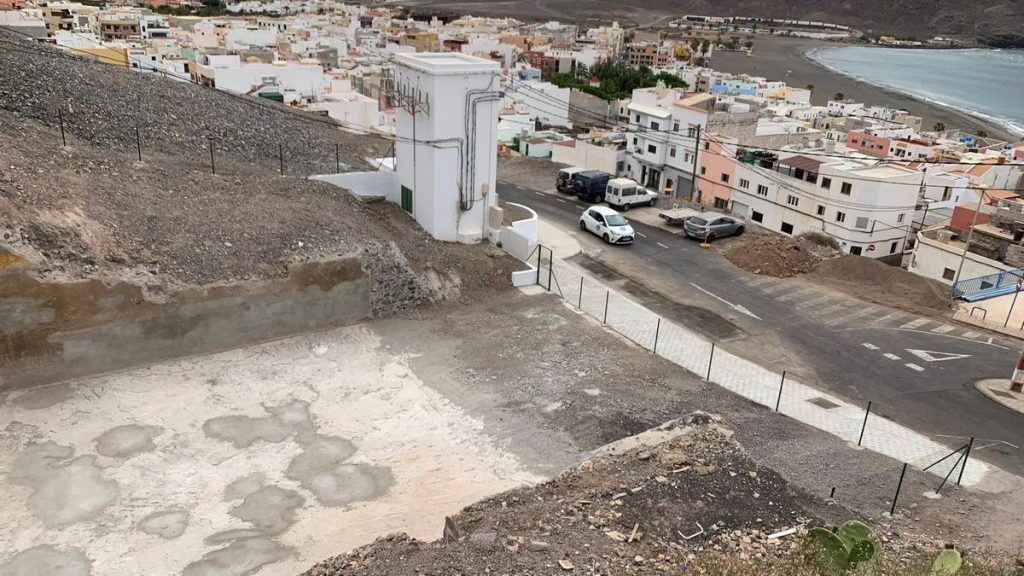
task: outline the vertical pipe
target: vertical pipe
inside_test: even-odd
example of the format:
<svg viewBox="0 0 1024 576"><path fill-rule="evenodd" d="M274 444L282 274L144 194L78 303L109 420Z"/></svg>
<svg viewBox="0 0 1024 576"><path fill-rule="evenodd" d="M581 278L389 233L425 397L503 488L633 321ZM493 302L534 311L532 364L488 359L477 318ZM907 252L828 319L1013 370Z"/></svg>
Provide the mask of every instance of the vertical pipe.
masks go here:
<svg viewBox="0 0 1024 576"><path fill-rule="evenodd" d="M58 107L58 114L60 130L62 142L62 146L65 147L67 146L63 118L62 110Z"/></svg>
<svg viewBox="0 0 1024 576"><path fill-rule="evenodd" d="M336 171L336 173L340 173L340 148L338 143L336 143L335 146Z"/></svg>
<svg viewBox="0 0 1024 576"><path fill-rule="evenodd" d="M896 514L895 513L898 497L899 496L907 468L907 463L904 463L902 469L895 494L893 499L892 504L890 511L890 515Z"/></svg>
<svg viewBox="0 0 1024 576"><path fill-rule="evenodd" d="M961 483L962 477L972 448L975 437L971 437L965 453L962 467L958 476L957 483L958 487Z"/></svg>
<svg viewBox="0 0 1024 576"><path fill-rule="evenodd" d="M279 167L280 175L284 175L283 151L283 145L279 143Z"/></svg>
<svg viewBox="0 0 1024 576"><path fill-rule="evenodd" d="M689 201L694 203L696 196L696 183L698 176L698 160L701 136L701 127L699 124L696 129L696 136L693 161Z"/></svg>
<svg viewBox="0 0 1024 576"><path fill-rule="evenodd" d="M779 391L775 408L775 412L779 411L783 389L786 377L786 371L783 371L780 383Z"/></svg>
<svg viewBox="0 0 1024 576"><path fill-rule="evenodd" d="M861 446L863 438L866 429L866 425L871 409L872 403L873 402L869 401L866 409L864 419L862 425L862 429L859 436L857 446Z"/></svg>
<svg viewBox="0 0 1024 576"><path fill-rule="evenodd" d="M1013 297L1009 311L1004 322L1004 328L1007 327L1008 323L1013 311L1017 298L1019 294L1020 290L1016 290Z"/></svg>
<svg viewBox="0 0 1024 576"><path fill-rule="evenodd" d="M142 163L141 142L141 137L139 128L136 125L135 129L136 135L137 151L138 161Z"/></svg>
<svg viewBox="0 0 1024 576"><path fill-rule="evenodd" d="M656 356L657 352L657 348L660 331L661 318L659 317L657 320L656 330L653 348L653 352Z"/></svg>
<svg viewBox="0 0 1024 576"><path fill-rule="evenodd" d="M578 309L581 309L582 300L583 288L584 278L581 274L580 283L580 285L578 303Z"/></svg>
<svg viewBox="0 0 1024 576"><path fill-rule="evenodd" d="M710 381L710 376L712 367L715 348L715 342L712 342L711 352L710 355L708 368L706 381Z"/></svg>
<svg viewBox="0 0 1024 576"><path fill-rule="evenodd" d="M216 173L215 169L214 150L213 139L209 137L209 147L211 166L211 173L215 175Z"/></svg>
<svg viewBox="0 0 1024 576"><path fill-rule="evenodd" d="M607 324L608 309L609 303L610 291L606 290L606 299L605 303L604 310L603 324Z"/></svg>

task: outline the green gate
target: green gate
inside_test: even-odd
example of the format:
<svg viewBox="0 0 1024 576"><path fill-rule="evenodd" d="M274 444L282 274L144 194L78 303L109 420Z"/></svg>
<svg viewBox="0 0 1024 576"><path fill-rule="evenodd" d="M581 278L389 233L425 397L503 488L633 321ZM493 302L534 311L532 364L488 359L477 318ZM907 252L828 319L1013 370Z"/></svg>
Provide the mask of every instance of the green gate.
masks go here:
<svg viewBox="0 0 1024 576"><path fill-rule="evenodd" d="M411 214L413 210L413 194L411 189L405 186L401 186L401 205L402 209Z"/></svg>

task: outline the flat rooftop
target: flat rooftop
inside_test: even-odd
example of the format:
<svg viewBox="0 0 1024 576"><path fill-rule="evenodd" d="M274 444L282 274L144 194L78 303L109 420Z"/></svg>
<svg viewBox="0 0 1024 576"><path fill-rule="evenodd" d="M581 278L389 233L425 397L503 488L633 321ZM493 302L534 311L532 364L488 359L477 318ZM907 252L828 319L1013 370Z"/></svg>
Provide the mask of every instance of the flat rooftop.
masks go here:
<svg viewBox="0 0 1024 576"><path fill-rule="evenodd" d="M401 65L423 72L436 75L459 74L479 74L484 73L491 74L499 71L500 67L496 62L489 60L459 53L401 53L396 55L396 61Z"/></svg>

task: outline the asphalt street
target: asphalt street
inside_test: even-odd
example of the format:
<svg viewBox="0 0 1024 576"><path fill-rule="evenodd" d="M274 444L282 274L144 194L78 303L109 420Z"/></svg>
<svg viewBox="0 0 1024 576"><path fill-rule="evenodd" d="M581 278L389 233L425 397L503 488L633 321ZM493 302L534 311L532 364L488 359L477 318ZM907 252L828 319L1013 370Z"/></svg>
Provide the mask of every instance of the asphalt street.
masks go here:
<svg viewBox="0 0 1024 576"><path fill-rule="evenodd" d="M733 265L715 249L703 249L675 232L630 219L639 236L632 246L607 246L599 239L578 229L578 221L584 205L573 197L525 189L499 181L498 190L501 199L526 205L537 211L541 218L578 237L587 255L576 258L576 263L627 290L657 312L712 338L735 353L782 370L792 370L809 383L864 405L871 401L873 411L955 447L975 436L974 455L1017 475L1024 475L1024 416L991 401L974 388L974 381L985 378L1009 378L1022 345L1010 338L960 324L943 317L926 317L868 302L828 289L805 278L775 279L749 273Z"/></svg>

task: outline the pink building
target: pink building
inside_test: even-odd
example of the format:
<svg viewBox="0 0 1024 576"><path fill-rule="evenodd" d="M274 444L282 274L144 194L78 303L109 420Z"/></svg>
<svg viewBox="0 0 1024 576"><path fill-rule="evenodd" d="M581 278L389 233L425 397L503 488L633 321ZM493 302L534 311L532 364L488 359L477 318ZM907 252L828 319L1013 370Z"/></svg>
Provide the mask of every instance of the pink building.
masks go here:
<svg viewBox="0 0 1024 576"><path fill-rule="evenodd" d="M890 138L886 137L872 135L860 130L856 130L848 132L846 145L850 148L871 156L882 157L888 156L892 142Z"/></svg>
<svg viewBox="0 0 1024 576"><path fill-rule="evenodd" d="M700 204L722 210L729 209L733 187L743 187L743 183L734 181L737 140L712 133L706 135L701 145L699 156L699 175L697 181L697 200ZM751 184L746 181L746 187Z"/></svg>

